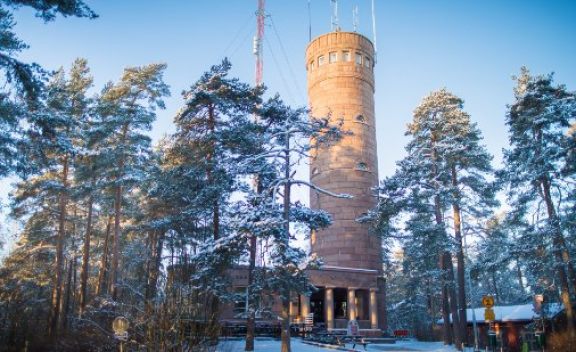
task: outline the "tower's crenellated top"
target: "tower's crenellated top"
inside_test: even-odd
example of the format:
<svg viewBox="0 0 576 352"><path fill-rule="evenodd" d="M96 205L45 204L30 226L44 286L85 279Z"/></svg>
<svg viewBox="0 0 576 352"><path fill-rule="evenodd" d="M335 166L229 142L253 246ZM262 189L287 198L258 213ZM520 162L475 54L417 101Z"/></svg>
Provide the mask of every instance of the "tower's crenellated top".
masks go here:
<svg viewBox="0 0 576 352"><path fill-rule="evenodd" d="M323 80L336 76L357 76L371 86L374 93L374 78L373 73L375 61L374 58L374 47L371 41L366 37L355 32L347 32L335 31L323 35L316 38L310 42L306 49L306 68L308 72L308 89L310 90L316 84Z"/></svg>

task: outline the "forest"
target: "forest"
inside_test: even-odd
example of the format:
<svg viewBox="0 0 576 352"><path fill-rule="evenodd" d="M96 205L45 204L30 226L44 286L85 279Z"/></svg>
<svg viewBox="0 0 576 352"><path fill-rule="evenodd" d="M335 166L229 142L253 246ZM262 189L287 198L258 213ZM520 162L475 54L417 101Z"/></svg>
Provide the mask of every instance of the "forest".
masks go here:
<svg viewBox="0 0 576 352"><path fill-rule="evenodd" d="M88 61L80 58L55 72L17 60L17 53L27 48L14 32L12 9L31 6L43 21L53 21L57 16L94 18L98 16L80 0L1 0L0 5L0 70L4 84L0 90L0 177L17 179L7 209L10 219L21 224L9 255L2 259L0 270L0 345L11 351L117 349L112 323L120 315L130 320L130 345L151 351L205 351L215 345L220 331L218 312L222 305L240 299L231 292L227 270L241 263L249 268L248 302L253 303L264 292L276 292L282 300L282 351L290 351L288 308L290 295L314 292L303 270L322 266L322 261L295 242L295 232L306 233L331 226L330 214L309 208L290 194L294 185L325 192L299 176L296 169L306 164L313 149L325 147L351 136L343 123L332 116L310 117L305 109L288 107L277 94L265 99L266 88L244 83L230 76L231 63L226 59L212 66L182 93L182 106L173 118L177 130L154 145L148 134L159 110L171 92L163 77L167 64L159 63L126 68L120 78L95 88ZM479 129L465 109L463 99L444 89L430 93L415 109L412 121L407 127L406 157L397 162L396 173L382 180L376 190L379 204L358 221L371 223L374 235L382 238L389 330L406 329L422 340L438 339L458 347L469 340L465 307L479 307L483 295L495 296L497 306L530 303L536 294L544 295L545 304L561 302L566 316L551 341L552 346L576 342L576 275L573 258L576 247L576 93L555 82L553 74L533 74L524 66L515 80L514 96L505 117L509 138L502 168L495 170ZM246 350L253 350L255 309L250 306L247 324ZM266 243L265 266L258 266L256 243ZM438 325L439 318L454 323Z"/></svg>

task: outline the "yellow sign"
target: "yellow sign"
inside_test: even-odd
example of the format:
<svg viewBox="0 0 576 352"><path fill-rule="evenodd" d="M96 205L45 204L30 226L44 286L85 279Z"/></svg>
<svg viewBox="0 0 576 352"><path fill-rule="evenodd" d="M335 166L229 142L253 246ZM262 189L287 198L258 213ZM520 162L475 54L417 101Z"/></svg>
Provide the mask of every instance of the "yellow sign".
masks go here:
<svg viewBox="0 0 576 352"><path fill-rule="evenodd" d="M485 311L485 321L494 321L496 319L494 311L490 308L486 308Z"/></svg>
<svg viewBox="0 0 576 352"><path fill-rule="evenodd" d="M482 300L483 305L487 308L492 308L494 305L494 300L492 296L484 296Z"/></svg>

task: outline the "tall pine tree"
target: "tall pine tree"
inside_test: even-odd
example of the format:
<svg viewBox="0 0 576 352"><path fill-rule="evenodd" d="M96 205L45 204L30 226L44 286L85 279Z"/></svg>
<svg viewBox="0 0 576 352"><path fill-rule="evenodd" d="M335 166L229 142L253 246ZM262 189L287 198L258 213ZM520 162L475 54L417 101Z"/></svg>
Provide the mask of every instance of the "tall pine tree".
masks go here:
<svg viewBox="0 0 576 352"><path fill-rule="evenodd" d="M576 115L576 93L567 91L565 86L554 84L552 75L542 75L534 76L523 66L520 76L516 77L515 100L509 107L506 120L509 129L510 149L504 151L504 168L499 174L502 181L508 185L508 197L514 210L513 217L532 217L536 219L534 235L542 237L547 252L554 258L556 275L561 301L564 305L567 317L567 328L570 336L576 337L575 320L570 290L576 290L576 275L570 252L570 247L566 240L566 231L564 219L573 218L574 214L567 208L563 207L562 201L572 190L573 175L564 173L567 168L566 154L570 142L568 130Z"/></svg>

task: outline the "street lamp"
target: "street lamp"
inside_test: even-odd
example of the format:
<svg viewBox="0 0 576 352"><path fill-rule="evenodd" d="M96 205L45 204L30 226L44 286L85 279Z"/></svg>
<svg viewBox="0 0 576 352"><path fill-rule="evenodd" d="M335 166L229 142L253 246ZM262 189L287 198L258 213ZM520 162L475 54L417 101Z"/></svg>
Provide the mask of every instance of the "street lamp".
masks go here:
<svg viewBox="0 0 576 352"><path fill-rule="evenodd" d="M542 294L538 294L534 296L534 310L538 313L540 313L540 316L542 324L542 330L540 333L536 331L535 335L537 343L542 347L542 351L545 352L545 329L544 312L543 305L544 299L544 295Z"/></svg>
<svg viewBox="0 0 576 352"><path fill-rule="evenodd" d="M473 325L474 341L474 352L479 352L478 336L478 332L475 311L475 306L474 304L475 300L473 294L472 286L471 281L470 269L468 261L466 235L463 236L466 262L466 267L468 268L467 273L467 279L469 288L472 316Z"/></svg>

